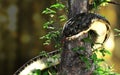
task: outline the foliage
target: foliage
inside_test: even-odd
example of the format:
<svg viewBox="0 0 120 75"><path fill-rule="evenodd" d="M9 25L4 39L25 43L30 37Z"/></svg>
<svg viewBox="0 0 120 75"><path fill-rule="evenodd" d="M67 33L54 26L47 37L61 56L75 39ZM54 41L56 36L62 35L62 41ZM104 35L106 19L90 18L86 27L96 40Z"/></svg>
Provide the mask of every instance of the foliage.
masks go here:
<svg viewBox="0 0 120 75"><path fill-rule="evenodd" d="M58 13L58 11L60 11L64 10L65 6L63 4L56 2L58 3L56 3L52 5L48 8L47 8L41 13L48 15L49 17L49 21L48 21L43 25L43 29L44 28L49 31L47 34L42 37L41 38L41 39L45 39L46 41L45 40L44 45L48 45L53 42L54 42L55 47L54 45L55 48L59 48L60 46L61 32L62 26L60 26L62 22L66 21L67 18L66 17L63 13Z"/></svg>
<svg viewBox="0 0 120 75"><path fill-rule="evenodd" d="M65 9L65 6L62 4L58 2L54 4L50 6L51 7L45 9L42 13L48 15L49 17L49 21L46 22L43 26L44 29L48 30L48 33L42 37L41 38L41 39L45 39L46 41L45 40L44 45L49 45L50 43L54 43L55 46L53 47L60 49L61 47L61 41L60 43L61 36L61 32L62 26L59 25L63 24L61 23L67 20L66 15L62 13L57 12ZM100 53L103 57L107 54L110 54L110 52L104 48L102 47L100 50L96 49L93 50L93 53L91 57L90 56L90 60L91 58L96 66L96 68L93 74L94 75L119 75L113 72L112 71L112 67L106 66L108 67L104 67L100 65L100 63L105 61L104 60L103 58L98 58L97 53ZM95 9L99 7L99 6L103 6L107 5L110 0L93 0L93 8L95 8ZM32 72L34 73L33 75L56 75L56 71L52 69L48 68L50 69L46 71L42 74L41 73L41 72L37 70L38 71ZM90 65L88 61L88 58L84 57L80 57L80 59L82 59L86 64L87 66L88 64L88 69ZM77 48L73 48L73 51L81 50L85 50L85 48L83 47L75 47ZM88 38L87 38L82 39L86 42L90 42L92 41ZM44 51L42 54L43 56L47 56L47 55ZM115 29L117 30L116 31L120 33L120 30ZM59 27L57 29L57 26L61 26Z"/></svg>
<svg viewBox="0 0 120 75"><path fill-rule="evenodd" d="M108 3L109 2L112 0L93 0L94 5L95 7L98 6L96 7L101 6L106 6Z"/></svg>
<svg viewBox="0 0 120 75"><path fill-rule="evenodd" d="M91 57L91 59L93 59L95 65L96 65L96 69L94 70L93 75L117 75L117 73L112 72L113 71L112 67L109 66L105 63L105 60L103 58L98 58L97 54L100 53L104 57L105 55L110 54L110 52L104 48L101 48L100 50L98 49L97 48ZM104 66L99 65L102 63L102 64L105 64ZM105 66L106 65L106 66Z"/></svg>
<svg viewBox="0 0 120 75"><path fill-rule="evenodd" d="M41 75L41 71L38 69L35 70L31 72L33 73L27 74L30 75Z"/></svg>
<svg viewBox="0 0 120 75"><path fill-rule="evenodd" d="M110 0L93 0L92 3L92 9L96 9L95 10L99 8L100 6L104 6L108 5L108 2L112 1Z"/></svg>
<svg viewBox="0 0 120 75"><path fill-rule="evenodd" d="M115 33L116 32L118 33L114 36L120 36L120 29L114 29Z"/></svg>

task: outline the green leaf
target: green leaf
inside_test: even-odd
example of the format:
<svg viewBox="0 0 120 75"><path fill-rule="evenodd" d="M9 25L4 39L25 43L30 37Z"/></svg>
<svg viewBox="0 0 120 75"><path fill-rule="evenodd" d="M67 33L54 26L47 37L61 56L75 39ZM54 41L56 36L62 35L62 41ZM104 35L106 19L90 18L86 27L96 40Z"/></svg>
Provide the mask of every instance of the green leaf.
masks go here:
<svg viewBox="0 0 120 75"><path fill-rule="evenodd" d="M53 21L49 21L45 23L43 27L43 28L48 29L56 29L53 27L49 25L51 25L55 22Z"/></svg>
<svg viewBox="0 0 120 75"><path fill-rule="evenodd" d="M49 75L48 71L46 71L42 74L45 75Z"/></svg>
<svg viewBox="0 0 120 75"><path fill-rule="evenodd" d="M102 58L98 58L97 61L99 62L101 62L106 61Z"/></svg>
<svg viewBox="0 0 120 75"><path fill-rule="evenodd" d="M114 29L114 31L119 32L120 32L120 30L118 29Z"/></svg>
<svg viewBox="0 0 120 75"><path fill-rule="evenodd" d="M86 50L86 48L84 47L76 47L71 50L76 51Z"/></svg>
<svg viewBox="0 0 120 75"><path fill-rule="evenodd" d="M50 8L62 9L65 8L65 5L64 5L60 3L58 3L51 5Z"/></svg>
<svg viewBox="0 0 120 75"><path fill-rule="evenodd" d="M65 15L60 15L62 16L59 16L60 21L63 22L61 21L66 21L67 19Z"/></svg>
<svg viewBox="0 0 120 75"><path fill-rule="evenodd" d="M50 44L52 40L54 40L59 37L60 33L59 31L52 31L50 32L44 36L43 36L39 39L46 39L46 42L45 40L44 45L49 45Z"/></svg>
<svg viewBox="0 0 120 75"><path fill-rule="evenodd" d="M104 48L100 50L99 50L103 57L104 56L107 54L111 54L109 51Z"/></svg>
<svg viewBox="0 0 120 75"><path fill-rule="evenodd" d="M45 45L50 45L51 41L52 40L47 40L42 44Z"/></svg>
<svg viewBox="0 0 120 75"><path fill-rule="evenodd" d="M100 6L104 6L108 5L108 2L112 1L110 0L93 0L93 5L94 7L92 8L96 9Z"/></svg>
<svg viewBox="0 0 120 75"><path fill-rule="evenodd" d="M41 70L40 69L36 69L32 71L33 72L27 75L41 75Z"/></svg>
<svg viewBox="0 0 120 75"><path fill-rule="evenodd" d="M39 55L43 56L48 57L48 55L46 51L43 51L39 53L41 54Z"/></svg>
<svg viewBox="0 0 120 75"><path fill-rule="evenodd" d="M91 57L92 60L96 61L97 60L97 56L96 53L93 53Z"/></svg>
<svg viewBox="0 0 120 75"><path fill-rule="evenodd" d="M49 8L47 8L41 13L46 14L55 14L57 12Z"/></svg>
<svg viewBox="0 0 120 75"><path fill-rule="evenodd" d="M110 51L105 49L105 53L111 55L111 52Z"/></svg>

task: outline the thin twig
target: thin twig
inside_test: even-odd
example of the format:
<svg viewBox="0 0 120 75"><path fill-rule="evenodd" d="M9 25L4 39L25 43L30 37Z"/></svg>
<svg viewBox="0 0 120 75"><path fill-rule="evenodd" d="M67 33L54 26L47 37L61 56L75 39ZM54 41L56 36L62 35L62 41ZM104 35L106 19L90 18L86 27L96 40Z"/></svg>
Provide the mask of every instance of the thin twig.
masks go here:
<svg viewBox="0 0 120 75"><path fill-rule="evenodd" d="M110 2L107 3L118 5L120 5L120 3L110 1Z"/></svg>

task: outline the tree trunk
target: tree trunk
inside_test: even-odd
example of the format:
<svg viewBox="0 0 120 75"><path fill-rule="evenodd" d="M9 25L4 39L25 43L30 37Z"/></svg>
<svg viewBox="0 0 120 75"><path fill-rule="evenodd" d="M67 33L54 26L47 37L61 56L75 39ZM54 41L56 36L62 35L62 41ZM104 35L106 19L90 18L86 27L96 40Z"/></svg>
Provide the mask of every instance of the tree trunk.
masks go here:
<svg viewBox="0 0 120 75"><path fill-rule="evenodd" d="M68 0L68 18L70 18L76 15L77 14L85 12L88 12L88 4L89 0Z"/></svg>
<svg viewBox="0 0 120 75"><path fill-rule="evenodd" d="M61 56L61 61L60 66L59 75L91 75L94 69L93 61L94 60L90 59L90 57L92 54L92 52L91 43L85 42L84 43L83 39L88 37L88 33L84 33L84 34L76 38L70 39L68 39L68 37L63 38L65 39L63 45L63 50ZM84 13L82 12L86 13L88 10L88 0L68 0L69 9L67 10L69 11L68 16L70 18L77 15L77 14ZM76 48L79 47L85 48L85 50L83 50L79 49L79 51L75 51L72 49ZM64 32L63 33L64 35Z"/></svg>

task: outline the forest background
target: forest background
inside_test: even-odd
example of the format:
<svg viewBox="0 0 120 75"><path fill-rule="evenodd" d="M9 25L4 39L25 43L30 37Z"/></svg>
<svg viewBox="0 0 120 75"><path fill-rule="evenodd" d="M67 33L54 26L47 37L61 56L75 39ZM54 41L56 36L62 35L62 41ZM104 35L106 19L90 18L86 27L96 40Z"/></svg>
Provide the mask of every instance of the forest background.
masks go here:
<svg viewBox="0 0 120 75"><path fill-rule="evenodd" d="M40 37L46 34L48 31L43 28L43 24L49 19L46 15L42 14L42 11L46 8L50 6L52 4L56 2L56 0L0 0L0 74L3 75L11 75L21 66L30 59L36 56L37 55L39 55L40 51L44 50L49 51L55 50L54 49L52 44L45 46L43 44L44 40L40 40ZM110 56L106 56L107 63L110 65L114 65L113 70L119 73L120 73L120 36L113 36L117 34L116 33L114 30L116 28L120 29L120 6L109 4L108 6L100 8L100 10L96 11L98 13L104 16L110 21L112 29L114 34L110 37L110 39L106 45L106 49L107 47L112 53L112 55ZM113 0L115 1L120 3L120 1L118 0ZM64 11L59 12L62 13L64 13Z"/></svg>

